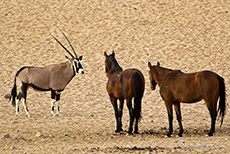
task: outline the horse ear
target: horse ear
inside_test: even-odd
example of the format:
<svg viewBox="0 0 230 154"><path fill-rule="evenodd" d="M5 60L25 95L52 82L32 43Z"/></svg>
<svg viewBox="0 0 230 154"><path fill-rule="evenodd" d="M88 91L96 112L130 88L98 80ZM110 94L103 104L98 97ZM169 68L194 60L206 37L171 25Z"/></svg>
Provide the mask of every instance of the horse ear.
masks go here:
<svg viewBox="0 0 230 154"><path fill-rule="evenodd" d="M105 50L104 55L107 59L108 56Z"/></svg>
<svg viewBox="0 0 230 154"><path fill-rule="evenodd" d="M158 61L157 64L158 68L160 65L160 63Z"/></svg>
<svg viewBox="0 0 230 154"><path fill-rule="evenodd" d="M115 54L113 50L112 55L114 58L115 56Z"/></svg>
<svg viewBox="0 0 230 154"><path fill-rule="evenodd" d="M152 66L150 62L148 62L148 67L151 69Z"/></svg>

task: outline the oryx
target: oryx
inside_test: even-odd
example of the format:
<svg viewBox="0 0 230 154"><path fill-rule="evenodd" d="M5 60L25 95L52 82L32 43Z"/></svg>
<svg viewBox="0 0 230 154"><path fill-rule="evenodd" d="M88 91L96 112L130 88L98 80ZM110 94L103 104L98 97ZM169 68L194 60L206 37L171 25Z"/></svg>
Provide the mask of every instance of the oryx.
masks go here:
<svg viewBox="0 0 230 154"><path fill-rule="evenodd" d="M61 116L60 115L59 105L60 95L67 85L75 75L77 73L84 74L84 71L82 66L80 62L82 60L82 56L78 57L73 47L68 39L64 33L62 31L62 33L67 40L72 49L74 53L74 55L69 52L53 35L53 37L68 53L71 57L72 58L68 58L66 55L67 62L66 62L59 64L54 64L43 67L40 67L26 66L19 69L15 76L13 88L12 88L10 96L8 94L9 100L13 101L12 102L12 106L16 106L16 115L20 114L19 113L19 102L20 100L23 104L24 108L28 117L30 116L27 106L26 102L27 92L28 88L31 87L36 90L43 91L51 91L51 115L55 117L54 110L54 104L56 100L57 111L57 115ZM20 88L20 92L17 96L17 86L21 87Z"/></svg>

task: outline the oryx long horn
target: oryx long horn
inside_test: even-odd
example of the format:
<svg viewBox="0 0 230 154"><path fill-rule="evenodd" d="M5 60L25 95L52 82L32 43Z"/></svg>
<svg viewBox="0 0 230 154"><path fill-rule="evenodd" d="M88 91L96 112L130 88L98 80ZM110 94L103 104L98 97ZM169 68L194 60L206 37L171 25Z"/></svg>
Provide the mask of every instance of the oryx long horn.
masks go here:
<svg viewBox="0 0 230 154"><path fill-rule="evenodd" d="M65 34L61 31L64 36L67 40L73 51L76 57L77 59L78 57L73 47Z"/></svg>
<svg viewBox="0 0 230 154"><path fill-rule="evenodd" d="M52 36L64 49L69 53L72 58L76 58L68 51L68 49L63 46L53 35Z"/></svg>

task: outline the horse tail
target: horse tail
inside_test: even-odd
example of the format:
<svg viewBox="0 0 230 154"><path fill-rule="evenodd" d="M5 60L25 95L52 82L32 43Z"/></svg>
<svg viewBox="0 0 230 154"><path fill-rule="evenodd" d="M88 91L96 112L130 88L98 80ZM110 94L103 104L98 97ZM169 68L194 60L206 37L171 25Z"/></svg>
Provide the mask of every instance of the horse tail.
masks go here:
<svg viewBox="0 0 230 154"><path fill-rule="evenodd" d="M220 95L219 102L219 108L218 106L219 118L221 115L221 122L220 127L222 126L223 120L226 110L226 99L225 86L224 79L222 77L218 76L219 86L219 97Z"/></svg>
<svg viewBox="0 0 230 154"><path fill-rule="evenodd" d="M144 93L145 85L145 81L144 77L141 72L137 72L135 75L135 81L134 96L134 108L136 120L139 120L141 117L141 101Z"/></svg>

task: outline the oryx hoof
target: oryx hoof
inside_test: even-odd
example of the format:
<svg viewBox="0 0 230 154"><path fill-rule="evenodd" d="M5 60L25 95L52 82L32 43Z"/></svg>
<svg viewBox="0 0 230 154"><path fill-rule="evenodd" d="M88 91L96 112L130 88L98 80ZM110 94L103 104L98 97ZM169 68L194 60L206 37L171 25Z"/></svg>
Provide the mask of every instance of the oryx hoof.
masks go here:
<svg viewBox="0 0 230 154"><path fill-rule="evenodd" d="M171 136L172 135L168 135L168 134L163 137L165 138L170 138Z"/></svg>
<svg viewBox="0 0 230 154"><path fill-rule="evenodd" d="M133 134L132 132L128 132L127 131L126 136L129 136Z"/></svg>
<svg viewBox="0 0 230 154"><path fill-rule="evenodd" d="M213 134L209 135L211 134L206 134L205 137L209 137L214 135Z"/></svg>
<svg viewBox="0 0 230 154"><path fill-rule="evenodd" d="M31 115L29 114L25 115L28 117L31 117Z"/></svg>

